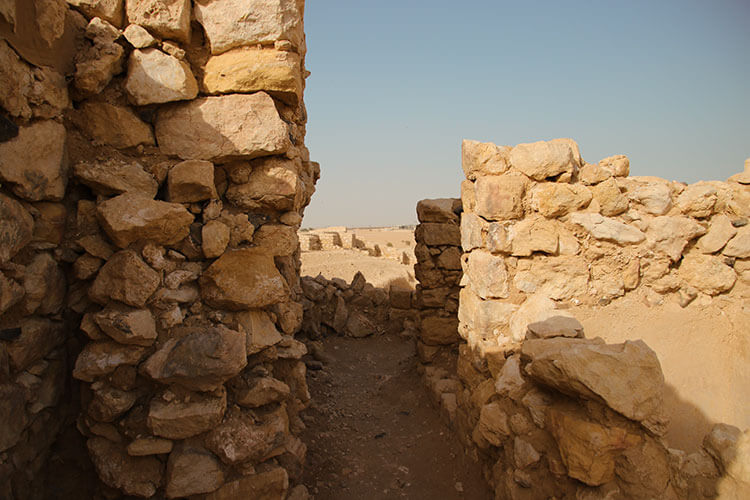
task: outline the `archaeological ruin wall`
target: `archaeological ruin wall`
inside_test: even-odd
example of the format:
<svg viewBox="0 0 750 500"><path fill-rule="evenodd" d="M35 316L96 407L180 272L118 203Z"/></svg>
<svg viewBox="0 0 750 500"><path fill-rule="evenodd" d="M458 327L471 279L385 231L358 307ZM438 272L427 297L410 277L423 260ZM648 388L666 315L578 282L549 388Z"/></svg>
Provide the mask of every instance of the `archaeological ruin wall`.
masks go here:
<svg viewBox="0 0 750 500"><path fill-rule="evenodd" d="M60 400L73 375L82 402L77 423L107 498L127 496L179 498L194 495L214 499L275 495L282 499L297 481L306 447L296 436L303 425L298 415L308 402L302 344L293 338L303 322L297 232L320 172L304 145L306 117L303 95L306 72L303 0L160 1L156 0L66 1L18 1L0 5L0 391L0 497L12 499L43 497L39 474L62 422Z"/></svg>
<svg viewBox="0 0 750 500"><path fill-rule="evenodd" d="M750 166L725 182L701 182L690 185L648 177L630 177L627 156L609 157L594 165L583 161L576 144L568 138L511 147L464 140L461 228L463 275L457 318L462 339L457 363L451 368L426 365L426 383L465 444L485 467L485 476L501 498L537 498L567 494L582 498L714 498L740 498L747 495L750 481L743 469L750 459L750 438L734 425L719 424L715 414L690 430L700 429L699 446L682 452L666 438L670 417L688 426L699 412L664 403L667 394L676 390L668 382L680 376L667 370L667 384L658 358L668 358L675 342L667 328L648 338L648 320L676 309L684 314L731 316L735 331L723 332L720 323L711 326L704 336L726 336L722 342L740 346L713 376L720 379L724 370L732 375L706 396L720 401L699 408L708 412L725 400L743 406L741 394L749 387L741 345L748 318L742 306L750 295L750 228ZM746 430L746 412L741 409L724 414L734 423ZM632 302L629 316L612 319L629 297ZM699 347L692 371L698 371L703 360L711 356ZM658 355L641 340L642 336L660 347ZM428 261L433 256L422 248L417 258ZM669 328L678 332L686 327L675 321ZM454 310L452 301L446 301L443 314ZM422 286L431 279L417 272ZM611 335L620 328L628 330L624 336Z"/></svg>

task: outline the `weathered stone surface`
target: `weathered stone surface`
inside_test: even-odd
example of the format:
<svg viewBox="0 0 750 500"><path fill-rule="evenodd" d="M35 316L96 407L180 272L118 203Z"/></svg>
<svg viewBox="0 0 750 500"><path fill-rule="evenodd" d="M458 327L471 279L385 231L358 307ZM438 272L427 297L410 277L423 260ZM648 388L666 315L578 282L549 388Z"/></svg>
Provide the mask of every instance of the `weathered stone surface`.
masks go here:
<svg viewBox="0 0 750 500"><path fill-rule="evenodd" d="M690 241L706 233L706 231L704 227L692 219L679 216L659 216L650 221L646 232L649 246L655 251L665 254L674 262L678 261L682 255L683 251Z"/></svg>
<svg viewBox="0 0 750 500"><path fill-rule="evenodd" d="M433 316L431 315L421 320L420 329L420 340L426 344L431 345L448 345L453 344L459 341L458 328L458 318L450 316L449 317Z"/></svg>
<svg viewBox="0 0 750 500"><path fill-rule="evenodd" d="M227 407L226 391L222 387L217 394L207 393L197 393L181 394L181 399L170 390L166 390L160 395L151 400L147 420L148 426L155 435L171 439L185 439L211 430L221 422Z"/></svg>
<svg viewBox="0 0 750 500"><path fill-rule="evenodd" d="M33 248L38 249L53 249L60 245L64 236L67 212L65 205L61 203L49 202L39 202L34 204L32 212L32 216L34 219L34 228L32 242Z"/></svg>
<svg viewBox="0 0 750 500"><path fill-rule="evenodd" d="M124 447L101 437L92 437L87 442L87 447L99 477L109 487L119 489L128 495L133 495L141 497L150 497L154 495L161 484L164 467L160 461L153 457L132 457L128 455Z"/></svg>
<svg viewBox="0 0 750 500"><path fill-rule="evenodd" d="M142 145L151 145L155 144L153 131L149 125L144 122L129 108L102 102L93 102L87 101L80 106L78 115L75 119L76 125L91 139L97 143L106 144L118 148L127 148Z"/></svg>
<svg viewBox="0 0 750 500"><path fill-rule="evenodd" d="M467 274L473 291L482 299L501 298L507 298L509 294L508 272L505 263L504 258L495 256L484 250L475 250L469 254Z"/></svg>
<svg viewBox="0 0 750 500"><path fill-rule="evenodd" d="M151 378L165 384L175 383L189 389L203 391L213 390L240 372L247 364L245 341L245 335L222 326L195 328L179 338L172 338L166 342L142 364L142 371Z"/></svg>
<svg viewBox="0 0 750 500"><path fill-rule="evenodd" d="M31 241L34 228L34 221L31 216L20 203L13 199L0 193L0 263L6 262L13 258L17 253Z"/></svg>
<svg viewBox="0 0 750 500"><path fill-rule="evenodd" d="M287 125L281 119L270 96L262 92L249 95L239 94L202 98L160 109L156 122L156 135L161 150L164 154L173 155L186 159L215 160L236 157L254 158L285 153L290 146L290 142ZM185 123L190 123L191 127L185 127Z"/></svg>
<svg viewBox="0 0 750 500"><path fill-rule="evenodd" d="M218 198L214 181L214 166L211 162L198 160L186 160L175 165L170 169L167 180L167 193L169 201L181 203L184 202L196 202L205 200Z"/></svg>
<svg viewBox="0 0 750 500"><path fill-rule="evenodd" d="M139 49L149 48L157 44L158 42L146 29L139 25L135 24L129 24L123 32L124 36L133 47Z"/></svg>
<svg viewBox="0 0 750 500"><path fill-rule="evenodd" d="M730 257L745 258L750 258L750 226L744 226L738 230L737 234L727 243L722 253Z"/></svg>
<svg viewBox="0 0 750 500"><path fill-rule="evenodd" d="M204 448L193 442L187 441L178 445L170 455L167 463L166 476L166 498L181 498L202 493L209 493L218 489L224 482L224 474L221 465L214 455Z"/></svg>
<svg viewBox="0 0 750 500"><path fill-rule="evenodd" d="M218 220L213 220L206 223L202 228L202 247L203 253L206 258L213 258L221 256L225 251L230 240L230 228Z"/></svg>
<svg viewBox="0 0 750 500"><path fill-rule="evenodd" d="M138 24L148 29L159 37L188 43L190 36L191 0L126 0L126 10L128 21L132 24Z"/></svg>
<svg viewBox="0 0 750 500"><path fill-rule="evenodd" d="M750 492L750 430L741 431L736 427L725 424L715 424L711 430L704 438L703 447L714 460L718 466L723 476L718 487L718 498L725 498L738 499L746 497Z"/></svg>
<svg viewBox="0 0 750 500"><path fill-rule="evenodd" d="M6 277L3 273L0 273L0 316L10 308L19 302L23 297L25 292L23 287L14 280Z"/></svg>
<svg viewBox="0 0 750 500"><path fill-rule="evenodd" d="M474 180L479 176L490 175L499 175L504 173L510 168L510 152L512 148L505 146L498 146L492 143L482 143L478 141L468 140L462 140L462 166L467 179Z"/></svg>
<svg viewBox="0 0 750 500"><path fill-rule="evenodd" d="M268 92L291 104L296 104L302 96L303 84L301 62L298 54L290 52L243 47L226 52L212 57L207 61L204 74L203 84L207 92L212 94L241 93L248 93L260 91Z"/></svg>
<svg viewBox="0 0 750 500"><path fill-rule="evenodd" d="M36 255L26 267L24 274L24 286L25 294L22 309L27 316L34 313L41 314L55 314L60 312L65 301L66 285L65 277L56 260L48 253L44 252Z"/></svg>
<svg viewBox="0 0 750 500"><path fill-rule="evenodd" d="M17 137L0 144L0 180L10 183L15 194L30 201L49 200L61 200L64 195L67 182L66 130L64 126L54 121L42 121L20 127Z"/></svg>
<svg viewBox="0 0 750 500"><path fill-rule="evenodd" d="M168 245L177 243L188 235L190 225L193 221L193 217L182 205L149 199L138 194L130 193L125 193L100 204L97 210L102 226L110 238L123 249L135 241L149 241L157 244Z"/></svg>
<svg viewBox="0 0 750 500"><path fill-rule="evenodd" d="M629 160L626 155L615 155L603 159L599 161L598 166L610 172L613 177L626 177L630 174L629 165L630 167Z"/></svg>
<svg viewBox="0 0 750 500"><path fill-rule="evenodd" d="M125 391L106 383L96 383L92 386L93 392L93 397L88 406L87 412L90 417L99 422L111 422L131 408L137 399L138 393L134 391Z"/></svg>
<svg viewBox="0 0 750 500"><path fill-rule="evenodd" d="M475 210L478 215L488 220L500 220L517 219L523 217L523 200L528 182L523 175L510 173L500 176L487 176L479 177L475 183L475 189L476 205Z"/></svg>
<svg viewBox="0 0 750 500"><path fill-rule="evenodd" d="M552 255L557 254L558 250L559 227L557 222L538 217L531 216L524 219L511 226L506 237L510 243L512 256L530 256L534 252L541 252Z"/></svg>
<svg viewBox="0 0 750 500"><path fill-rule="evenodd" d="M557 441L558 448L564 464L570 477L577 479L591 486L597 486L608 482L614 479L615 460L624 450L638 444L640 440L638 436L628 433L624 428L616 427L604 427L596 423L587 421L577 416L552 409L548 414L549 429Z"/></svg>
<svg viewBox="0 0 750 500"><path fill-rule="evenodd" d="M239 377L231 380L229 386L236 402L243 407L254 408L281 401L287 398L290 393L290 389L288 385L283 382L272 377L265 377L250 379Z"/></svg>
<svg viewBox="0 0 750 500"><path fill-rule="evenodd" d="M144 438L138 438L128 444L127 449L128 456L144 456L166 454L170 453L173 448L173 442L170 440L151 437Z"/></svg>
<svg viewBox="0 0 750 500"><path fill-rule="evenodd" d="M198 93L198 86L189 64L154 48L133 51L128 61L128 72L124 87L131 102L137 106L183 100L194 99Z"/></svg>
<svg viewBox="0 0 750 500"><path fill-rule="evenodd" d="M458 214L461 209L461 204L460 200L452 198L444 198L442 199L427 199L419 201L416 209L419 222L423 223L427 222L438 223L457 223L459 218Z"/></svg>
<svg viewBox="0 0 750 500"><path fill-rule="evenodd" d="M715 253L722 249L731 238L736 235L737 229L733 226L729 217L721 213L712 219L707 233L697 241L697 248L702 252L708 254Z"/></svg>
<svg viewBox="0 0 750 500"><path fill-rule="evenodd" d="M528 326L533 323L542 322L550 318L557 316L573 317L569 312L557 309L556 303L543 293L537 293L528 298L524 303L513 312L509 319L510 333L511 338L515 341L521 341L526 337L528 330Z"/></svg>
<svg viewBox="0 0 750 500"><path fill-rule="evenodd" d="M508 416L497 402L484 405L481 409L478 427L478 431L485 440L494 446L501 446L504 440L511 436L511 431L508 422Z"/></svg>
<svg viewBox="0 0 750 500"><path fill-rule="evenodd" d="M244 182L230 185L226 194L227 199L233 204L242 209L251 210L263 209L267 208L277 210L294 210L298 208L301 202L300 191L301 184L297 171L297 162L280 157L269 157L255 160L251 162L241 164L249 166L252 170Z"/></svg>
<svg viewBox="0 0 750 500"><path fill-rule="evenodd" d="M582 226L595 238L614 242L618 244L623 245L639 243L646 239L646 235L638 229L613 219L604 217L598 214L588 213L573 213L570 218L571 222Z"/></svg>
<svg viewBox="0 0 750 500"><path fill-rule="evenodd" d="M283 278L276 268L272 255L260 252L254 249L239 249L226 252L205 271L200 280L202 295L205 301L214 307L235 310L258 308L284 301L287 296L287 286Z"/></svg>
<svg viewBox="0 0 750 500"><path fill-rule="evenodd" d="M280 408L262 417L259 421L250 414L239 409L229 409L222 423L206 436L206 446L226 464L234 464L251 460L256 463L264 461L272 451L284 444L287 436L289 424L287 414L284 408Z"/></svg>
<svg viewBox="0 0 750 500"><path fill-rule="evenodd" d="M19 337L6 345L10 366L15 371L22 371L44 357L57 346L64 342L64 331L59 323L53 322L45 318L30 317L23 320L21 327L21 333Z"/></svg>
<svg viewBox="0 0 750 500"><path fill-rule="evenodd" d="M109 341L88 342L77 358L73 372L74 378L88 382L93 382L95 378L112 373L120 366L129 366L136 365L144 356L147 352L146 348L135 346L128 346Z"/></svg>
<svg viewBox="0 0 750 500"><path fill-rule="evenodd" d="M683 257L678 272L679 276L692 286L705 293L711 295L716 295L729 290L733 287L736 281L737 277L733 269L725 264L721 258L702 254L691 253Z"/></svg>
<svg viewBox="0 0 750 500"><path fill-rule="evenodd" d="M111 303L103 310L94 315L94 320L104 333L119 343L129 345L149 346L153 344L157 336L154 318L148 309L136 309Z"/></svg>
<svg viewBox="0 0 750 500"><path fill-rule="evenodd" d="M661 435L667 426L663 410L664 378L656 355L642 340L606 345L599 340L558 338L525 341L522 347L522 359L528 362L525 372L533 379L568 394L603 402L626 417L641 422L647 429Z"/></svg>
<svg viewBox="0 0 750 500"><path fill-rule="evenodd" d="M202 24L208 38L212 54L218 54L235 47L272 43L279 40L288 40L295 47L303 50L304 38L302 18L303 4L296 0L224 0L220 2L204 0L198 0L194 6L196 19Z"/></svg>
<svg viewBox="0 0 750 500"><path fill-rule="evenodd" d="M698 182L687 187L677 198L675 205L683 214L698 218L704 218L708 217L712 214L718 200L717 189L710 182Z"/></svg>
<svg viewBox="0 0 750 500"><path fill-rule="evenodd" d="M115 42L121 35L121 31L117 28L107 21L99 17L94 17L89 22L85 30L85 36L91 40L96 44L109 44Z"/></svg>
<svg viewBox="0 0 750 500"><path fill-rule="evenodd" d="M127 162L116 159L108 159L103 161L81 162L74 166L74 176L82 183L88 186L98 195L111 196L128 192L135 193L148 198L155 198L159 185L152 175L146 172L141 165L136 162Z"/></svg>
<svg viewBox="0 0 750 500"><path fill-rule="evenodd" d="M229 482L217 490L207 495L205 500L233 500L242 498L264 500L281 500L285 498L289 500L307 500L309 496L293 498L291 494L287 498L286 494L289 487L288 473L283 467L274 467L272 470L261 472Z"/></svg>
<svg viewBox="0 0 750 500"><path fill-rule="evenodd" d="M532 260L528 266L518 270L513 281L516 288L525 293L539 293L556 300L566 300L586 293L589 280L589 272L587 263L581 258L573 255L569 256L549 257Z"/></svg>
<svg viewBox="0 0 750 500"><path fill-rule="evenodd" d="M593 198L599 205L599 210L602 215L607 216L615 216L627 211L629 204L628 198L621 193L616 179L610 178L592 187Z"/></svg>
<svg viewBox="0 0 750 500"><path fill-rule="evenodd" d="M457 224L445 223L423 223L418 225L415 234L416 240L430 246L451 245L456 246L460 245L461 237L460 232L460 228Z"/></svg>
<svg viewBox="0 0 750 500"><path fill-rule="evenodd" d="M261 351L278 343L283 339L272 320L269 317L267 312L260 310L250 310L236 313L235 318L246 334L246 347L247 355L251 355Z"/></svg>
<svg viewBox="0 0 750 500"><path fill-rule="evenodd" d="M612 177L612 173L608 170L598 165L586 163L579 169L578 177L581 182L586 185L596 185Z"/></svg>
<svg viewBox="0 0 750 500"><path fill-rule="evenodd" d="M105 304L111 300L115 300L134 307L143 307L159 286L161 280L159 274L150 267L133 250L123 250L113 255L101 269L89 291L89 296L92 300L101 304Z"/></svg>
<svg viewBox="0 0 750 500"><path fill-rule="evenodd" d="M527 330L526 339L543 339L556 337L583 338L583 327L577 319L567 316L556 315L541 321L537 321L529 324Z"/></svg>
<svg viewBox="0 0 750 500"><path fill-rule="evenodd" d="M95 96L101 93L109 84L114 76L120 73L123 69L124 53L123 47L112 40L95 40L94 45L89 47L78 55L74 80L75 86L79 92L87 96Z"/></svg>
<svg viewBox="0 0 750 500"><path fill-rule="evenodd" d="M377 328L373 321L366 315L359 311L351 311L346 321L344 329L345 334L351 337L358 338L362 338L374 334L377 330Z"/></svg>
<svg viewBox="0 0 750 500"><path fill-rule="evenodd" d="M588 206L592 199L591 191L583 185L577 184L551 183L543 183L535 187L532 192L532 207L539 211L543 216L550 218L563 216L569 213Z"/></svg>
<svg viewBox="0 0 750 500"><path fill-rule="evenodd" d="M517 145L510 151L510 160L513 167L533 179L540 181L559 175L565 172L572 172L581 165L577 145L569 139L558 139L550 141L542 141Z"/></svg>
<svg viewBox="0 0 750 500"><path fill-rule="evenodd" d="M634 181L626 194L634 204L649 214L658 216L666 214L672 208L671 190L669 186L666 182L649 182L649 178L638 180L638 178L630 178Z"/></svg>
<svg viewBox="0 0 750 500"><path fill-rule="evenodd" d="M496 338L506 334L511 316L519 307L514 304L492 300L483 300L468 287L461 288L459 304L458 315L459 321L473 331L479 332L484 335L490 335Z"/></svg>
<svg viewBox="0 0 750 500"><path fill-rule="evenodd" d="M14 384L2 384L0 387L0 399L3 403L0 406L0 420L3 424L0 427L0 453L16 445L21 438L28 421L25 405L26 401L24 390L21 386Z"/></svg>
<svg viewBox="0 0 750 500"><path fill-rule="evenodd" d="M290 256L297 250L298 246L297 234L295 228L280 224L264 224L254 233L253 242L258 249L263 252L275 256Z"/></svg>
<svg viewBox="0 0 750 500"><path fill-rule="evenodd" d="M68 4L76 8L89 18L99 17L118 27L122 25L123 17L124 4L123 0L66 0Z"/></svg>
<svg viewBox="0 0 750 500"><path fill-rule="evenodd" d="M514 439L514 443L513 447L514 451L514 460L516 467L523 468L538 462L541 457L532 444L525 440L516 436Z"/></svg>
<svg viewBox="0 0 750 500"><path fill-rule="evenodd" d="M463 213L461 216L460 226L461 236L461 246L464 251L468 252L476 248L482 247L484 243L484 232L486 232L487 223L473 213ZM490 251L493 252L495 251L490 247Z"/></svg>

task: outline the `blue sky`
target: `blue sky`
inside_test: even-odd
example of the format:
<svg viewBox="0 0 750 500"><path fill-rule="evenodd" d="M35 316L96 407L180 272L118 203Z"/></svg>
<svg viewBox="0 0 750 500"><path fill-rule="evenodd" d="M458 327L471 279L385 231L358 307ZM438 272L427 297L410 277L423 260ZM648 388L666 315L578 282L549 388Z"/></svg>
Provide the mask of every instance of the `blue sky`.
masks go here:
<svg viewBox="0 0 750 500"><path fill-rule="evenodd" d="M627 154L631 161L631 175L653 175L681 181L722 180L742 169L750 147L750 0L682 1L523 1L309 0L306 5L307 67L312 73L307 81L308 143L312 159L321 163L321 180L305 216L304 226L348 225L353 226L414 224L416 202L423 198L458 196L462 173L460 159L460 140L467 138L507 145L568 136L578 141L584 159L593 163L612 154Z"/></svg>

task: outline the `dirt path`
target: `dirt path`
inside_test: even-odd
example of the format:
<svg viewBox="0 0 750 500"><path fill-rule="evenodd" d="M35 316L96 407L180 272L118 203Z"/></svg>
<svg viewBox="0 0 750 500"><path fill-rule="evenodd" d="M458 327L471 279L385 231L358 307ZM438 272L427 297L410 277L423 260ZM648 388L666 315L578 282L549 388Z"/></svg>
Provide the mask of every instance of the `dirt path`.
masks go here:
<svg viewBox="0 0 750 500"><path fill-rule="evenodd" d="M456 437L441 421L438 413L430 403L415 366L413 341L390 336L361 338L329 337L324 340L326 363L321 371L310 370L308 380L313 403L304 416L307 429L302 437L309 448L303 481L317 500L383 499L440 500L464 499L469 500L492 499L477 465L465 455Z"/></svg>

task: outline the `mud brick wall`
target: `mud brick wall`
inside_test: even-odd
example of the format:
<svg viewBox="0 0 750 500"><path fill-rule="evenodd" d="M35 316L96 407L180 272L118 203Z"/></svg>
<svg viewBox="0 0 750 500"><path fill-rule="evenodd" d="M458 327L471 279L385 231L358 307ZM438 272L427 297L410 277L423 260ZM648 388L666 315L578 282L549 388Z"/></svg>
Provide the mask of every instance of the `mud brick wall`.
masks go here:
<svg viewBox="0 0 750 500"><path fill-rule="evenodd" d="M6 2L0 12L0 100L2 125L0 149L0 327L0 386L4 402L0 424L0 470L3 498L22 498L56 432L54 418L59 395L70 374L82 383L82 406L78 424L106 496L235 498L262 494L283 499L296 480L306 448L294 435L304 426L297 415L309 399L305 382L304 345L294 339L302 320L297 231L320 172L304 145L306 115L303 98L305 71L304 1L287 0L173 1L142 0L82 1ZM66 342L84 344L71 367L59 350Z"/></svg>
<svg viewBox="0 0 750 500"><path fill-rule="evenodd" d="M456 426L464 443L474 450L499 498L702 498L747 496L750 484L744 471L750 461L749 432L717 423L704 438L702 449L689 453L666 447L663 437L668 422L664 408L665 383L657 356L642 340L610 345L598 338L584 338L583 326L573 316L589 307L605 307L629 293L655 304L673 302L684 308L694 301L740 304L748 298L750 171L735 175L726 182L701 182L689 185L654 178L628 177L629 163L625 156L609 157L594 165L583 161L576 144L568 138L511 147L464 141L461 230L464 277L458 313L460 336L468 342L460 348L456 371L463 385L457 401Z"/></svg>

